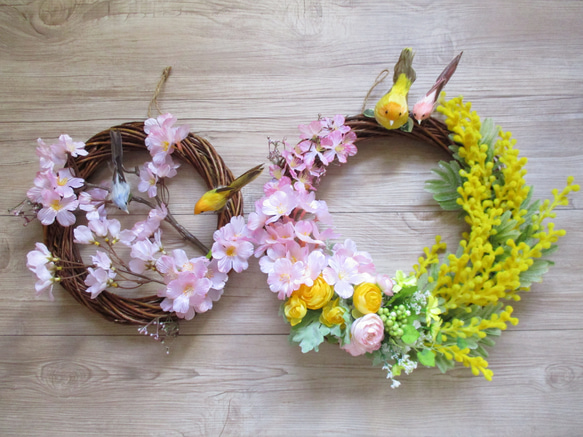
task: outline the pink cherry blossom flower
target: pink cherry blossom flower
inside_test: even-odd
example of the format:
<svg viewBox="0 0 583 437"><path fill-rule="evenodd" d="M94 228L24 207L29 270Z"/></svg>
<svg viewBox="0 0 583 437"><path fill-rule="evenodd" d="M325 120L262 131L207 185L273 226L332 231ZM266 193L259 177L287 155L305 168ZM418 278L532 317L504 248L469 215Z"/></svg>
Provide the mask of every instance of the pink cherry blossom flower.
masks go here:
<svg viewBox="0 0 583 437"><path fill-rule="evenodd" d="M165 204L163 203L162 203L155 208L149 211L148 216L148 220L155 222L161 223L167 216L168 214L168 210Z"/></svg>
<svg viewBox="0 0 583 437"><path fill-rule="evenodd" d="M195 311L198 313L202 313L208 311L213 308L213 303L219 300L223 293L223 289L217 289L211 288L208 292L203 301L195 306Z"/></svg>
<svg viewBox="0 0 583 437"><path fill-rule="evenodd" d="M393 294L392 290L393 286L394 285L392 280L389 275L384 274L380 274L376 276L376 280L375 281L384 294L388 296L392 296Z"/></svg>
<svg viewBox="0 0 583 437"><path fill-rule="evenodd" d="M316 120L306 125L302 124L298 126L300 133L300 138L310 140L318 138L321 133L324 126L323 120Z"/></svg>
<svg viewBox="0 0 583 437"><path fill-rule="evenodd" d="M108 224L109 220L105 217L99 217L101 218L93 219L88 221L88 226L91 231L97 236L102 238L107 236L109 231L108 230Z"/></svg>
<svg viewBox="0 0 583 437"><path fill-rule="evenodd" d="M258 212L251 212L248 217L247 224L248 229L251 231L255 231L259 230L263 228L267 219L267 216L260 211L256 211Z"/></svg>
<svg viewBox="0 0 583 437"><path fill-rule="evenodd" d="M338 114L331 118L327 118L323 121L326 127L329 131L339 131L344 134L352 130L350 127L345 125L345 116Z"/></svg>
<svg viewBox="0 0 583 437"><path fill-rule="evenodd" d="M108 191L100 188L92 188L86 191L82 191L79 195L79 209L80 209L86 212L86 218L89 220L96 219L106 216L105 206L106 200L109 194Z"/></svg>
<svg viewBox="0 0 583 437"><path fill-rule="evenodd" d="M163 277L165 282L167 283L177 278L179 271L176 265L175 258L173 255L165 255L167 254L161 256L157 259L155 264L155 268Z"/></svg>
<svg viewBox="0 0 583 437"><path fill-rule="evenodd" d="M55 300L52 292L54 284L60 281L60 279L54 275L56 271L54 262L59 260L55 258L43 243L37 242L35 245L36 249L27 253L27 268L34 273L37 279L35 286L36 295L38 296L43 293L48 293L50 301Z"/></svg>
<svg viewBox="0 0 583 437"><path fill-rule="evenodd" d="M47 169L51 170L55 167L63 167L66 163L66 156L64 153L59 156L56 155L54 150L55 146L50 146L45 143L40 137L37 140L38 147L36 149L36 153L39 158L39 161L41 170Z"/></svg>
<svg viewBox="0 0 583 437"><path fill-rule="evenodd" d="M214 242L211 250L213 258L218 259L218 268L220 272L227 273L232 269L238 273L248 268L248 258L253 254L254 248L253 244L248 241L250 234L248 229L242 216L236 216L231 218L230 222L218 230L214 232L213 236Z"/></svg>
<svg viewBox="0 0 583 437"><path fill-rule="evenodd" d="M333 221L332 215L330 213L327 204L324 200L316 200L310 204L311 209L315 216L317 221L328 225L332 225Z"/></svg>
<svg viewBox="0 0 583 437"><path fill-rule="evenodd" d="M95 236L89 227L84 225L81 225L74 228L73 233L74 231L74 242L78 244L94 244L98 245L99 244L96 240Z"/></svg>
<svg viewBox="0 0 583 437"><path fill-rule="evenodd" d="M90 293L93 300L103 291L109 286L113 285L114 281L112 280L116 277L116 273L113 271L108 269L87 267L88 274L84 281L87 286L86 292Z"/></svg>
<svg viewBox="0 0 583 437"><path fill-rule="evenodd" d="M215 292L210 296L212 301L218 300L221 295L226 283L228 280L228 275L220 271L218 267L218 260L214 259L207 265L207 271L205 275L211 282L211 291L209 291L209 296L214 288Z"/></svg>
<svg viewBox="0 0 583 437"><path fill-rule="evenodd" d="M325 280L328 284L333 285L336 293L342 298L347 299L353 295L354 290L353 286L362 282L364 282L365 276L358 271L359 264L355 259L335 254L329 259L328 264L329 266L324 269L323 274Z"/></svg>
<svg viewBox="0 0 583 437"><path fill-rule="evenodd" d="M316 225L311 221L305 220L301 220L296 222L294 228L296 237L303 242L318 245L322 245L326 244L323 241L312 238L312 233Z"/></svg>
<svg viewBox="0 0 583 437"><path fill-rule="evenodd" d="M370 353L380 348L384 335L384 326L383 322L378 315L374 313L370 313L354 321L351 327L350 343L340 347L353 356L357 356L366 353Z"/></svg>
<svg viewBox="0 0 583 437"><path fill-rule="evenodd" d="M169 113L158 116L156 119L152 118L146 120L144 124L144 130L147 135L145 143L150 152L154 162L157 164L163 162L169 154L173 153L175 146L188 136L189 128L186 126L173 127L177 119Z"/></svg>
<svg viewBox="0 0 583 437"><path fill-rule="evenodd" d="M55 179L54 184L55 182L54 191L64 197L69 197L74 195L73 189L82 187L85 183L84 179L80 178L74 176L69 168L64 168L59 170Z"/></svg>
<svg viewBox="0 0 583 437"><path fill-rule="evenodd" d="M34 186L30 188L27 192L27 197L31 202L36 203L42 203L44 194L46 193L55 192L54 187L56 184L56 176L52 170L53 169L46 169L48 170L39 171L36 176L34 180Z"/></svg>
<svg viewBox="0 0 583 437"><path fill-rule="evenodd" d="M59 282L60 278L56 277L54 270L48 267L48 264L43 266L39 266L34 272L37 278L37 282L35 284L35 291L37 297L44 293L47 293L50 301L54 300L53 292L52 294L54 284Z"/></svg>
<svg viewBox="0 0 583 437"><path fill-rule="evenodd" d="M205 277L201 277L192 271L180 272L178 278L171 281L166 288L166 289L159 293L159 296L167 298L163 300L165 308L171 308L172 311L176 312L177 316L189 320L193 318L195 314L195 306L202 304L211 285L211 281Z"/></svg>
<svg viewBox="0 0 583 437"><path fill-rule="evenodd" d="M266 220L266 224L273 223L283 216L288 216L297 205L297 201L294 197L283 191L278 191L273 194L264 200L261 211L267 216L270 217Z"/></svg>
<svg viewBox="0 0 583 437"><path fill-rule="evenodd" d="M133 227L132 230L137 240L143 240L148 238L156 232L160 227L161 222L164 220L168 213L167 207L164 203L154 209L150 210L147 220L136 222Z"/></svg>
<svg viewBox="0 0 583 437"><path fill-rule="evenodd" d="M283 150L282 153L282 157L285 159L287 167L294 178L298 174L296 173L303 171L306 167L305 163L302 156L297 154L292 150Z"/></svg>
<svg viewBox="0 0 583 437"><path fill-rule="evenodd" d="M347 156L353 156L357 153L357 149L353 142L354 140L350 141L351 135L345 142L345 137L339 130L335 130L321 140L321 144L327 150L323 153L325 158L329 163L337 159L341 163L347 163Z"/></svg>
<svg viewBox="0 0 583 437"><path fill-rule="evenodd" d="M38 242L34 244L36 249L31 251L27 253L27 268L34 272L38 268L46 267L48 264L52 265L53 262L57 260L48 249L45 244Z"/></svg>
<svg viewBox="0 0 583 437"><path fill-rule="evenodd" d="M95 255L92 255L91 258L94 266L106 270L111 270L112 268L112 264L113 264L111 259L105 252L98 250L97 250Z"/></svg>
<svg viewBox="0 0 583 437"><path fill-rule="evenodd" d="M253 255L254 249L253 244L248 241L230 241L224 240L222 241L215 241L212 247L212 256L218 260L218 268L220 272L227 273L232 269L238 273L248 268L248 258Z"/></svg>
<svg viewBox="0 0 583 437"><path fill-rule="evenodd" d="M272 224L266 228L269 236L266 241L266 244L274 244L281 243L285 244L289 242L294 241L295 235L295 231L294 226L292 222L282 223L278 222Z"/></svg>
<svg viewBox="0 0 583 437"><path fill-rule="evenodd" d="M226 242L227 241L232 242L236 242L242 240L246 240L250 237L249 230L246 225L245 220L243 216L235 216L231 218L230 222L218 230L214 232L213 239L216 241Z"/></svg>
<svg viewBox="0 0 583 437"><path fill-rule="evenodd" d="M266 251L266 255L260 258L259 262L260 270L266 274L270 274L273 270L274 263L279 259L287 257L287 247L282 244L276 244L269 247Z"/></svg>
<svg viewBox="0 0 583 437"><path fill-rule="evenodd" d="M56 219L61 226L67 227L75 223L75 215L70 211L74 211L78 205L78 201L74 196L63 198L58 194L54 192L45 192L43 196L43 208L39 211L37 216L43 225L51 225Z"/></svg>
<svg viewBox="0 0 583 437"><path fill-rule="evenodd" d="M295 263L286 258L281 258L274 262L272 271L268 275L267 281L271 291L278 294L279 300L284 300L291 296L292 292L298 289L301 284L303 270L304 268L303 263L299 262Z"/></svg>
<svg viewBox="0 0 583 437"><path fill-rule="evenodd" d="M295 180L300 183L307 189L311 190L315 190L316 178L313 173L311 169L307 169L306 171L303 171L296 176Z"/></svg>
<svg viewBox="0 0 583 437"><path fill-rule="evenodd" d="M66 153L73 157L84 156L88 155L88 151L85 148L85 142L74 142L69 135L63 134L58 138L58 143L52 146L54 154L60 159L64 157L66 161Z"/></svg>
<svg viewBox="0 0 583 437"><path fill-rule="evenodd" d="M312 286L314 282L320 275L322 273L328 262L327 258L321 250L314 250L304 259L304 267L303 278L302 282L308 286Z"/></svg>
<svg viewBox="0 0 583 437"><path fill-rule="evenodd" d="M147 192L148 197L152 198L156 196L157 192L157 188L158 176L152 171L153 163L150 162L140 168L140 181L138 185L138 192Z"/></svg>
<svg viewBox="0 0 583 437"><path fill-rule="evenodd" d="M327 151L320 143L319 139L318 142L306 141L300 143L301 147L307 150L303 153L304 161L306 164L307 168L309 168L312 173L316 171L316 175L321 173L320 166L319 164L326 166L330 164L323 152Z"/></svg>
<svg viewBox="0 0 583 437"><path fill-rule="evenodd" d="M111 243L114 244L119 238L121 231L121 224L119 220L115 219L108 219L107 224L108 234L111 239Z"/></svg>
<svg viewBox="0 0 583 437"><path fill-rule="evenodd" d="M154 241L147 239L141 240L133 243L130 255L132 259L130 260L129 265L130 269L134 272L140 274L154 267L156 263L156 255L164 251L160 239L160 231L157 231Z"/></svg>
<svg viewBox="0 0 583 437"><path fill-rule="evenodd" d="M171 255L163 255L155 262L156 270L164 276L164 280L168 283L177 278L180 272L191 271L202 277L208 272L209 260L205 257L198 257L189 259L186 253L183 249L176 249L172 251Z"/></svg>
<svg viewBox="0 0 583 437"><path fill-rule="evenodd" d="M371 275L375 275L376 271L372 257L368 252L358 250L355 242L350 239L346 239L344 243L339 243L334 246L333 250L336 255L352 258L359 263L358 271L361 273L365 273ZM372 280L372 278L367 278L368 282Z"/></svg>
<svg viewBox="0 0 583 437"><path fill-rule="evenodd" d="M175 162L170 155L166 155L164 159L162 159L158 162L152 162L150 166L151 172L159 178L171 178L177 175L177 170L180 166L180 164Z"/></svg>
<svg viewBox="0 0 583 437"><path fill-rule="evenodd" d="M290 178L286 176L267 182L264 186L264 194L268 197L275 193L275 192L280 191L290 192L292 182ZM266 199L264 198L260 201L262 205L262 201Z"/></svg>

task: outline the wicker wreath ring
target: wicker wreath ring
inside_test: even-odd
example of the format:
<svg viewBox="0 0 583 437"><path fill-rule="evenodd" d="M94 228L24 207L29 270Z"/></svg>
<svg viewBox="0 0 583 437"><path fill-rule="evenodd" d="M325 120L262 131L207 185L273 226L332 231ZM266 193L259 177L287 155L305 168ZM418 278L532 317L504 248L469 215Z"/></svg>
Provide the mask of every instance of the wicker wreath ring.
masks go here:
<svg viewBox="0 0 583 437"><path fill-rule="evenodd" d="M177 320L176 316L161 309L160 304L163 298L156 295L138 298L126 298L104 290L95 300L86 291L87 287L84 282L87 272L85 268L79 267L71 269L71 274L62 278L61 284L77 301L112 322L135 325L146 325L158 319ZM89 153L85 156L69 157L68 166L76 168L78 177L87 179L103 164L111 160L110 130L115 129L121 133L124 151L147 151L145 144L144 122L128 122L98 133L86 142L86 149ZM228 185L234 178L232 173L209 141L191 133L182 142L182 149L174 151L174 156L193 167L201 176L209 189L222 185ZM56 256L66 262L83 263L78 248L74 242L73 227L64 227L56 223L44 227L44 239L48 249ZM231 218L242 214L243 203L241 194L237 192L218 215L217 229L229 222Z"/></svg>
<svg viewBox="0 0 583 437"><path fill-rule="evenodd" d="M556 241L566 233L543 220L554 217L553 208L568 204L568 194L579 189L570 176L563 191L553 190L554 200L541 201L532 198L532 189L524 181L526 159L520 157L509 132L504 132L489 119L483 120L459 97L444 102L438 109L445 117L445 123L431 116L418 124L409 120L403 129L388 129L366 113L348 117L320 118L300 127L301 137L299 143L273 142L274 150L270 154L272 180L264 184L264 198L257 201L248 221L257 247L255 254L271 291L282 301L280 312L291 327L290 342L298 344L303 352L316 351L323 342L335 343L354 356L367 354L375 364L384 367L395 388L400 383L393 378L422 365L448 371L459 361L476 375L482 373L488 381L494 373L488 368L486 349L509 323L518 323L506 301L519 299L518 293L529 289L532 283L541 281L543 275L553 263L548 257L557 248ZM346 163L348 157L358 153L355 144L367 139L394 138L399 135L438 147L448 153L451 162L441 161L424 187L444 210L459 212L471 229L464 233L456 251L439 255L448 249L438 234L432 246L426 247L409 274L398 270L394 277L376 272L372 257L349 239L336 243L332 220L325 201L316 200L315 193L328 165Z"/></svg>

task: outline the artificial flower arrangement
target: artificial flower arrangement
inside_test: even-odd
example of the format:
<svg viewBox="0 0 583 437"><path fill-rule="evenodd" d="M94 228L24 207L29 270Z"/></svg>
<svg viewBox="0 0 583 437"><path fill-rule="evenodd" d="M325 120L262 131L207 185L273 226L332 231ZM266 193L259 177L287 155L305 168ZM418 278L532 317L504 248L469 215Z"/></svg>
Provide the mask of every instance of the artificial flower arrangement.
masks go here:
<svg viewBox="0 0 583 437"><path fill-rule="evenodd" d="M208 249L175 219L170 210L166 180L175 176L180 165L174 157L190 165L202 176L209 188L230 184L234 177L216 151L206 139L190 133L187 126L175 126L177 119L169 113L145 121L122 124L97 134L85 143L75 141L67 135L61 135L57 141L50 145L39 139L36 151L40 166L32 188L27 191L29 211L17 207L13 212L28 219L38 218L45 228L45 243L36 243L36 249L28 253L27 266L37 277L36 294L47 294L52 299L53 284L59 283L81 303L113 322L141 325L140 332L161 340L177 334L177 319L192 319L195 314L208 311L221 296L230 271L244 271L253 248L251 243L240 239L245 223L242 213L242 197L236 192L218 215L218 230L214 232L212 249ZM182 247L168 252L164 249L162 222L170 224L187 241L198 248L204 255L195 257ZM123 230L119 220L111 216L111 210L129 212L127 207L135 203L146 204L150 210L146 217ZM132 173L123 167L123 150L147 150L151 158ZM159 290L155 296L127 298L110 291L117 289L135 289L145 284L155 284ZM87 181L100 165L112 160L113 178L97 186ZM78 245L93 246L95 250L89 263L82 260ZM84 224L79 223L77 212L86 214Z"/></svg>
<svg viewBox="0 0 583 437"><path fill-rule="evenodd" d="M445 124L431 116L442 88L455 70L459 56L444 71L425 98L414 107L412 114L419 124L410 119L406 100L408 91L415 78L410 49L405 49L395 68L393 89L377 103L374 111L368 110L359 116L322 118L300 127L299 143L271 142L271 179L264 187L264 197L257 201L255 211L249 215L248 225L262 272L266 274L268 287L282 300L281 313L291 326L290 341L298 344L303 352L314 351L325 341L336 344L353 356L368 354L375 365L382 365L395 388L401 383L395 378L404 373L409 374L419 365L438 367L443 373L459 362L490 381L493 373L488 367L486 349L509 323L516 324L512 306L505 302L520 299L519 292L527 291L533 282L539 282L552 263L548 258L557 248L556 241L566 232L545 221L557 206L568 204L568 194L580 188L568 177L566 189L553 191L553 200L532 200L533 190L524 180L526 159L520 157L509 132L504 132L489 119L482 120L461 97L442 102L436 110L445 116ZM398 271L393 276L376 272L372 257L349 239L333 244L332 238L337 237L325 201L316 199L317 188L329 165L344 163L357 152L356 143L367 138L391 137L395 135L410 136L445 149L453 159L449 162L440 162L425 186L444 210L459 211L470 228L454 251L439 257L446 247L439 235L409 272Z"/></svg>

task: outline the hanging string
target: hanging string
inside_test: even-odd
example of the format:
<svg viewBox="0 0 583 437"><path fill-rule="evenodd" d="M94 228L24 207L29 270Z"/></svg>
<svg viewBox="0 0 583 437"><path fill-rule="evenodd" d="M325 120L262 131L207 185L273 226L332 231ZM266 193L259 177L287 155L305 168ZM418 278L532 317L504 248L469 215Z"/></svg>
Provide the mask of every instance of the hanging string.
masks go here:
<svg viewBox="0 0 583 437"><path fill-rule="evenodd" d="M384 81L385 79L389 74L390 73L388 69L383 69L378 75L375 80L373 84L370 88L365 97L361 111L361 113L364 113L368 99L374 88Z"/></svg>
<svg viewBox="0 0 583 437"><path fill-rule="evenodd" d="M167 66L163 71L160 79L157 85L152 98L148 107L148 118L151 118L152 107L155 106L159 114L162 113L158 104L157 98L161 92L163 86L167 80L170 74L172 66Z"/></svg>

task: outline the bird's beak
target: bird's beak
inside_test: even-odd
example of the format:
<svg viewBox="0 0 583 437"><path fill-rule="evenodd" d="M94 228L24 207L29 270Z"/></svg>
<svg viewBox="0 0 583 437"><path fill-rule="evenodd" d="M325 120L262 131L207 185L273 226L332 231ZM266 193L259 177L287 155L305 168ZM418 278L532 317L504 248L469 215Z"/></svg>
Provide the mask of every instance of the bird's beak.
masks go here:
<svg viewBox="0 0 583 437"><path fill-rule="evenodd" d="M391 118L389 121L390 126L392 126L394 122Z"/></svg>
<svg viewBox="0 0 583 437"><path fill-rule="evenodd" d="M419 125L420 125L422 120L419 119L417 120Z"/></svg>

